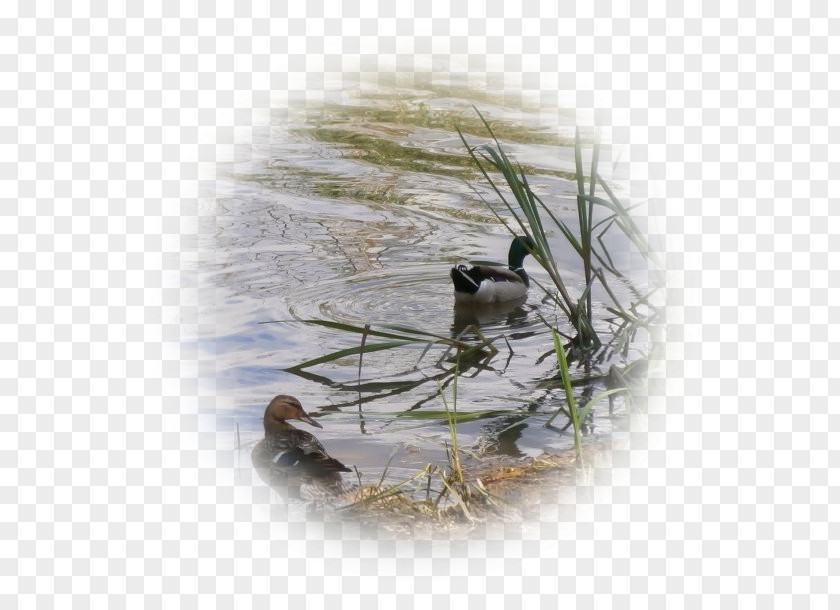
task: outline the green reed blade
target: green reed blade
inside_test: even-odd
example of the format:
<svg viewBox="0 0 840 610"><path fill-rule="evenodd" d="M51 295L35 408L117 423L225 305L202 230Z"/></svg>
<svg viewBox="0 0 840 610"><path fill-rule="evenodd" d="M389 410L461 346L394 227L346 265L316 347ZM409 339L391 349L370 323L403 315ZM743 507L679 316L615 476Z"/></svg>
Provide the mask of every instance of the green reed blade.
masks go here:
<svg viewBox="0 0 840 610"><path fill-rule="evenodd" d="M506 415L510 415L510 411L498 410L486 410L478 411L458 412L435 410L416 410L414 411L406 411L395 413L395 417L406 417L411 419L428 420L438 420L447 421L452 420L456 423L468 422L473 421Z"/></svg>
<svg viewBox="0 0 840 610"><path fill-rule="evenodd" d="M358 346L341 350L313 359L304 362L286 369L288 371L294 371L337 360L348 356L360 354L363 351L367 353L395 348L411 344L414 341L393 341L374 344L369 344L363 347Z"/></svg>
<svg viewBox="0 0 840 610"><path fill-rule="evenodd" d="M587 416L592 408L594 406L602 400L607 397L618 393L627 391L630 388L624 387L620 388L616 388L605 391L599 394L586 403L586 405L579 410L579 419L584 420Z"/></svg>
<svg viewBox="0 0 840 610"><path fill-rule="evenodd" d="M308 324L318 325L338 330L371 336L396 339L411 342L419 342L426 343L427 339L377 331L370 329L367 330L363 327L342 323L325 320L311 319L306 319L301 321Z"/></svg>

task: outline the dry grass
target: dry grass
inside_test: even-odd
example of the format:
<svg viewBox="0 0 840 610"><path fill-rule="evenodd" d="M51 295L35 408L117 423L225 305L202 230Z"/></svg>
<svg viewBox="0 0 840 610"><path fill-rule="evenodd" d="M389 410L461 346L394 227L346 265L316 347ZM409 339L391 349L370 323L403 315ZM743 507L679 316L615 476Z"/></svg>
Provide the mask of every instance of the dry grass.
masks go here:
<svg viewBox="0 0 840 610"><path fill-rule="evenodd" d="M468 484L481 486L487 494L474 493L462 497L464 505L451 501L443 507L433 499L414 499L403 487L395 491L394 486L377 485L358 488L339 499L340 511L362 524L412 536L476 528L485 523L496 521L521 520L525 511L538 507L543 497L575 484L578 471L574 449L557 454L545 453L521 465L496 467L480 472L466 472ZM602 443L587 444L584 450L584 459L591 463L597 453L608 448Z"/></svg>

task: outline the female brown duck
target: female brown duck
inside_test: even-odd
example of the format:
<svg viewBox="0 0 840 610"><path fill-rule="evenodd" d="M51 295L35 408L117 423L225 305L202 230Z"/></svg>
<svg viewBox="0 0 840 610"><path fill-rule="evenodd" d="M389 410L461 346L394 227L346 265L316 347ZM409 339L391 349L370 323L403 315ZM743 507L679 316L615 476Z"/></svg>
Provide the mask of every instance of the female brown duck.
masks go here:
<svg viewBox="0 0 840 610"><path fill-rule="evenodd" d="M338 472L350 472L350 469L336 459L330 457L316 437L308 432L293 427L287 420L300 420L319 428L323 427L305 412L300 402L294 397L287 395L278 395L267 406L264 416L265 438L256 445L252 453L252 463L264 479L266 474L301 475L312 477L336 477Z"/></svg>

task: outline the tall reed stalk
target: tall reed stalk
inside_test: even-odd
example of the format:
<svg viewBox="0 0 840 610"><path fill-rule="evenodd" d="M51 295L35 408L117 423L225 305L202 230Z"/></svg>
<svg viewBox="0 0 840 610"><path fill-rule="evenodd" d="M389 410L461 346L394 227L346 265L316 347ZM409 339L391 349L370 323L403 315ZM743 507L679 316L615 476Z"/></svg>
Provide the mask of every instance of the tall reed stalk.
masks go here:
<svg viewBox="0 0 840 610"><path fill-rule="evenodd" d="M557 217L531 188L522 166L510 160L481 112L476 110L494 143L471 146L459 129L459 135L469 154L489 185L510 214L513 224L502 217L491 203L476 191L493 214L513 235L524 234L534 239L535 247L531 254L547 273L556 289L556 293L548 293L565 314L576 332L575 343L584 352L590 352L603 345L593 325L592 288L596 280L602 284L621 312L628 315L610 288L602 268L596 268L594 263L604 259L594 249L595 230L606 222L608 228L614 224L622 230L643 255L661 269L663 264L653 252L638 227L598 172L600 147L596 140L592 151L588 190L583 165L583 156L580 131L576 129L574 147L577 215L579 230L576 235L563 220ZM564 237L581 258L585 287L576 301L572 296L560 274L549 244L543 214ZM500 173L508 190L513 197L513 204L506 196L496 179L491 176L491 171ZM606 208L608 216L595 222L595 206ZM599 185L608 198L596 196L596 189ZM619 274L612 266L604 264L607 270Z"/></svg>
<svg viewBox="0 0 840 610"><path fill-rule="evenodd" d="M566 396L568 407L567 413L561 408L556 411L545 425L550 426L559 413L565 412L569 419L573 428L576 456L579 462L582 458L582 423L587 417L593 406L605 398L617 393L627 391L626 387L613 388L599 394L587 402L583 408L578 408L572 389L572 381L564 348L561 344L559 334L552 328L552 334L558 365Z"/></svg>

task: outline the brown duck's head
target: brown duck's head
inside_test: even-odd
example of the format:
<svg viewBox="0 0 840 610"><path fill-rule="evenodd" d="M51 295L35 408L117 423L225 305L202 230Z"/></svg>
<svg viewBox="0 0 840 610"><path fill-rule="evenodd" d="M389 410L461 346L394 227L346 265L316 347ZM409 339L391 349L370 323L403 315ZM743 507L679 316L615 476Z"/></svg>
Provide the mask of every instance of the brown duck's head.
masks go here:
<svg viewBox="0 0 840 610"><path fill-rule="evenodd" d="M288 430L293 427L285 422L294 419L303 421L322 429L322 425L310 417L304 410L299 400L294 397L287 395L277 395L269 404L266 409L264 417L264 427L267 434L280 431Z"/></svg>

